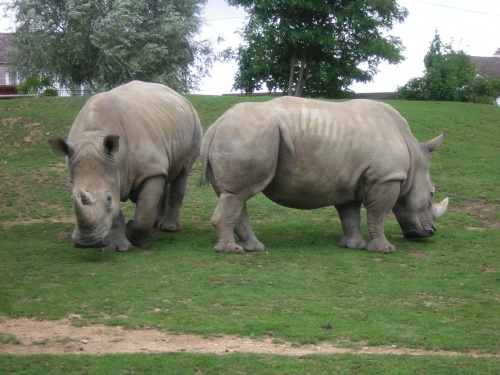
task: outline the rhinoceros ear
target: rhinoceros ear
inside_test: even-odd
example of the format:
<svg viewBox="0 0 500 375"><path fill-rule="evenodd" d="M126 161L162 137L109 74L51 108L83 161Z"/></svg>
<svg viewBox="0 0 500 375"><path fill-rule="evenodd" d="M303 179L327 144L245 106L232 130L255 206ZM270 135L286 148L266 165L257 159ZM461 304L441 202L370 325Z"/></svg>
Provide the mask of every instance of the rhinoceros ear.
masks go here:
<svg viewBox="0 0 500 375"><path fill-rule="evenodd" d="M112 155L114 155L119 149L119 142L120 136L116 135L109 135L104 138L103 145L105 150L107 154Z"/></svg>
<svg viewBox="0 0 500 375"><path fill-rule="evenodd" d="M53 139L49 140L52 150L55 155L59 157L70 157L73 153L73 148L67 142L60 138L55 138L57 139Z"/></svg>
<svg viewBox="0 0 500 375"><path fill-rule="evenodd" d="M442 133L442 134L435 138L429 141L424 143L424 147L431 153L438 150L441 145L442 144L444 139L445 133Z"/></svg>

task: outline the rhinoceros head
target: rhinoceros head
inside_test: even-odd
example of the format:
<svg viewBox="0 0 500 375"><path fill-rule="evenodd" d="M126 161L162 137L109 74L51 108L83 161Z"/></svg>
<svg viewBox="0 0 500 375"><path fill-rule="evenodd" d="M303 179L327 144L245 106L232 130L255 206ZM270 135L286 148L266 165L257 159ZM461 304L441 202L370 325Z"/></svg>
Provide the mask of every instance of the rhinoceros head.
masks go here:
<svg viewBox="0 0 500 375"><path fill-rule="evenodd" d="M430 155L440 147L444 139L444 133L434 139L420 145L420 149L416 153L413 167L414 171L410 184L409 190L400 197L393 208L393 211L403 232L404 238L423 238L431 236L436 232L435 223L438 218L446 211L448 204L448 198L445 198L442 202L436 203L434 199L435 188L431 184L429 175L430 159Z"/></svg>
<svg viewBox="0 0 500 375"><path fill-rule="evenodd" d="M76 227L72 236L74 246L81 248L94 248L107 246L110 242L109 234L113 221L120 213L120 205L119 176L116 166L115 155L119 147L119 135L107 135L102 141L102 137L76 144L71 144L61 139L49 140L55 156L67 157L71 185L73 185L72 200L76 216Z"/></svg>

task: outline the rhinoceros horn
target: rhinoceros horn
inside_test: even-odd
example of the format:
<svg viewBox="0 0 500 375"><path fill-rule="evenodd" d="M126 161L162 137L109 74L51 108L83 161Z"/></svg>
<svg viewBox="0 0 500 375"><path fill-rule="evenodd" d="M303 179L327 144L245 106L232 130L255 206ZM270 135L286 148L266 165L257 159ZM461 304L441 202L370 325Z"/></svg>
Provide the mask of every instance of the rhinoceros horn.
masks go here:
<svg viewBox="0 0 500 375"><path fill-rule="evenodd" d="M95 220L93 211L87 206L94 204L96 200L94 196L90 193L86 192L84 189L80 189L80 193L81 199L80 199L75 195L73 200L74 202L74 207L78 224L78 226L83 228L86 227L91 227L94 223Z"/></svg>
<svg viewBox="0 0 500 375"><path fill-rule="evenodd" d="M86 192L83 188L80 188L80 191L81 201L83 205L91 205L95 204L96 200L95 196L93 196L90 192Z"/></svg>
<svg viewBox="0 0 500 375"><path fill-rule="evenodd" d="M436 219L443 215L446 211L448 206L449 200L450 199L446 198L444 200L440 202L435 204Z"/></svg>

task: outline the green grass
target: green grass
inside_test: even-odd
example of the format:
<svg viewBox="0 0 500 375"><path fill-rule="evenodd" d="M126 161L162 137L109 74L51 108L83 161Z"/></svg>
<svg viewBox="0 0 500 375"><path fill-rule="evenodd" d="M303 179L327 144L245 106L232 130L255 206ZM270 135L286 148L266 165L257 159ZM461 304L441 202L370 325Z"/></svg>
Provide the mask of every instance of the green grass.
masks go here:
<svg viewBox="0 0 500 375"><path fill-rule="evenodd" d="M280 356L241 354L233 354L221 356L213 355L169 353L165 354L105 355L94 356L82 355L69 355L61 356L39 355L30 356L28 364L16 356L0 356L0 368L7 374L48 374L52 375L85 374L144 374L148 373L169 374L263 374L336 374L340 375L373 374L395 375L406 374L473 375L498 373L499 367L492 362L481 358L449 357L434 356L418 357L404 355L400 356L380 355L334 355L328 356L320 355L291 358Z"/></svg>
<svg viewBox="0 0 500 375"><path fill-rule="evenodd" d="M446 130L447 138L431 163L431 178L437 188L437 200L450 196L450 211L437 223L438 235L422 241L405 241L394 218L389 218L385 233L398 250L396 254L383 255L340 248L341 226L334 208L306 211L291 210L276 205L260 195L249 201L249 211L255 232L266 247L266 252L233 256L217 254L212 250L216 237L209 220L218 199L209 185L198 186L201 167L198 160L191 175L182 213L184 230L178 233L155 233L143 248L124 253L106 254L97 249L73 249L69 238L74 226L66 168L62 160L51 154L47 139L66 136L72 121L87 97L25 99L0 101L0 226L2 230L0 249L0 314L15 318L59 319L74 315L73 325L100 323L134 328L149 327L181 333L195 333L207 336L230 334L260 338L272 333L275 338L299 344L327 342L348 347L395 345L399 347L499 354L499 256L499 142L500 108L491 106L459 103L394 101L390 103L408 120L416 137L423 142ZM195 373L198 365L206 373L218 373L222 367L232 373L332 373L411 373L470 374L498 372L498 358L379 356L343 355L296 358L233 354L222 357L192 354L163 355L55 356L30 356L29 360L0 355L0 371L48 373L50 368L62 372L89 373L142 373L147 369L169 368L170 373ZM234 103L247 100L269 100L265 97L215 97L188 95L201 118L204 130ZM127 203L124 214L130 219L134 207ZM0 343L17 339L0 333ZM331 331L320 328L331 324Z"/></svg>

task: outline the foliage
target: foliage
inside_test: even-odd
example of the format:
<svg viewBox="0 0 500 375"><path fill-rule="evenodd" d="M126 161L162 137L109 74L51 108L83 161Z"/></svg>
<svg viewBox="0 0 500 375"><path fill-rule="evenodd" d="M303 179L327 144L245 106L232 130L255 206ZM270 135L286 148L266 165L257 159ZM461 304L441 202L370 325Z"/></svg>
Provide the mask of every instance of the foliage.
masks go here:
<svg viewBox="0 0 500 375"><path fill-rule="evenodd" d="M500 98L500 78L494 78L483 76L476 76L472 83L466 99L467 102L490 104L494 103L496 98Z"/></svg>
<svg viewBox="0 0 500 375"><path fill-rule="evenodd" d="M196 87L200 78L207 74L214 57L208 40L198 41L193 38L199 32L201 23L200 14L202 6L207 0L118 0L102 1L80 0L63 1L57 0L13 0L10 7L14 11L17 28L13 42L15 47L11 57L14 66L25 76L40 75L67 86L90 85L95 92L135 79L165 83L176 90L184 92Z"/></svg>
<svg viewBox="0 0 500 375"><path fill-rule="evenodd" d="M56 89L50 88L48 88L44 90L43 93L44 96L58 96L58 91Z"/></svg>
<svg viewBox="0 0 500 375"><path fill-rule="evenodd" d="M67 135L70 124L87 98L83 97L0 100L0 177L3 187L0 193L0 226L3 230L0 257L0 315L46 319L71 318L73 324L85 325L97 323L134 328L149 328L210 336L229 334L258 338L272 336L277 340L320 345L324 341L343 347L388 346L498 354L499 326L497 307L500 293L497 280L500 261L496 255L499 241L498 221L500 217L496 163L500 139L491 136L499 125L498 108L477 104L395 101L390 103L408 120L418 140L429 140L445 129L448 137L431 162L431 177L437 188L437 199L450 196L450 212L440 219L436 236L421 241L405 241L394 218L388 218L386 233L399 250L395 254L383 255L340 248L341 226L334 208L306 211L291 210L274 204L260 194L247 203L256 234L267 246L267 251L231 257L213 252L215 237L210 221L217 199L212 187L197 185L202 166L197 162L190 178L182 211L184 230L177 233L155 233L145 247L124 253L102 253L97 249L72 249L69 237L74 227L65 163L51 154L46 139ZM498 357L482 358L440 356L370 356L356 355L287 357L232 354L220 357L186 353L124 356L33 356L27 358L0 356L0 367L11 373L51 373L102 373L149 372L155 366L170 366L171 372L236 373L311 373L362 373L434 373L457 374L498 373ZM199 113L204 130L229 108L239 101L264 101L270 97L214 97L187 95ZM133 206L126 204L125 217L130 218ZM330 323L332 330L320 328Z"/></svg>
<svg viewBox="0 0 500 375"><path fill-rule="evenodd" d="M500 96L499 80L486 77L477 76L474 65L470 60L469 56L463 51L455 51L451 43L443 44L437 31L425 57L424 62L426 70L423 77L413 78L403 86L398 88L398 95L400 99L415 100L431 100L488 103L490 104L494 102L494 98Z"/></svg>
<svg viewBox="0 0 500 375"><path fill-rule="evenodd" d="M43 77L43 78L33 75L28 77L22 82L18 84L17 89L20 94L42 94L46 96L57 96L57 91L53 88L51 83L49 77Z"/></svg>
<svg viewBox="0 0 500 375"><path fill-rule="evenodd" d="M330 97L340 97L353 81L364 82L371 80L380 62L386 60L391 63L398 63L403 59L401 52L403 48L399 38L385 35L384 32L392 29L395 22L403 22L407 15L407 9L400 7L395 0L375 1L371 0L355 1L338 0L326 2L319 0L228 0L229 5L242 6L249 12L249 21L242 33L246 45L241 46L232 54L240 66L235 79L234 89L249 93L262 89L264 84L269 91L282 91L295 96Z"/></svg>

